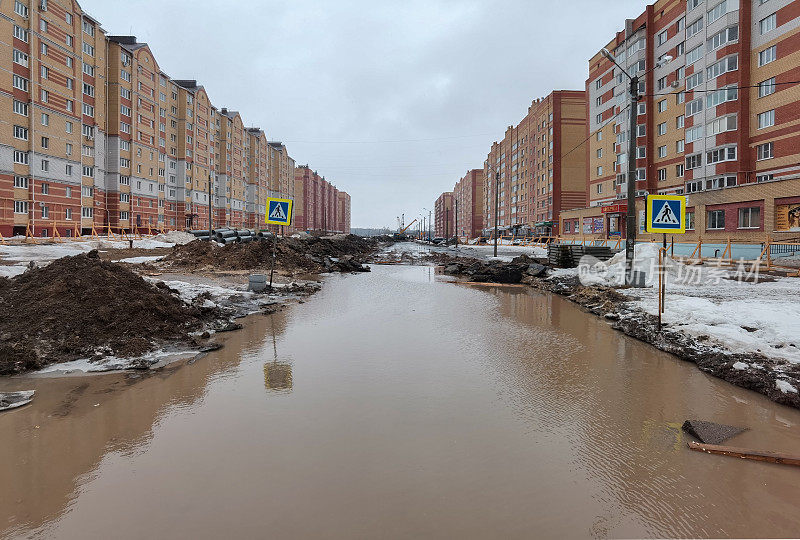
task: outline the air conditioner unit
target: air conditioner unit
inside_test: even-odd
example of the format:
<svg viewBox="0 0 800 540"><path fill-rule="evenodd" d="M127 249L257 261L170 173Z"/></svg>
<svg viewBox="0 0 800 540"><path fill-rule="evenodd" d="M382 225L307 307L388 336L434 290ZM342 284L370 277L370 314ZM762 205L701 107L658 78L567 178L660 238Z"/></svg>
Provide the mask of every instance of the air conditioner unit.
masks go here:
<svg viewBox="0 0 800 540"><path fill-rule="evenodd" d="M680 82L677 80L676 80L672 82L670 86L673 88L677 89L680 85Z"/></svg>

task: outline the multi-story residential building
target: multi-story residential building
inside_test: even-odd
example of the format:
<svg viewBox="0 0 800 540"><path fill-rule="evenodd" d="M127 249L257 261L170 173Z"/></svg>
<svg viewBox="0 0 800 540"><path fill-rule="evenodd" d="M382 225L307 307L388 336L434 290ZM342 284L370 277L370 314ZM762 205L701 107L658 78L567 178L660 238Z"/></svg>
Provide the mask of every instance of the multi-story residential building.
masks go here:
<svg viewBox="0 0 800 540"><path fill-rule="evenodd" d="M474 169L467 172L465 176L455 184L453 191L454 219L454 231L457 236L469 238L480 236L484 223L484 217L483 213L485 208L484 196L485 182L485 174L483 170Z"/></svg>
<svg viewBox="0 0 800 540"><path fill-rule="evenodd" d="M606 45L620 65L640 78L639 91L642 97L634 109L637 116L636 141L637 212L642 212L645 194L687 194L687 237L761 239L767 234L789 237L791 216L800 202L800 125L795 121L798 113L796 82L800 64L800 45L795 38L800 12L797 1L663 0L648 6ZM621 70L599 52L589 61L588 96L587 192L589 208L564 215L563 232L608 236L625 234L627 151L629 115L628 80Z"/></svg>
<svg viewBox="0 0 800 540"><path fill-rule="evenodd" d="M213 226L264 226L264 198L270 195L294 197L294 162L283 143L269 142L259 128L245 129L240 114L213 107L205 88L193 80L174 80L162 70L149 46L132 36L108 36L97 21L84 12L76 2L18 0L0 3L1 65L8 77L0 79L0 158L0 233L45 236L97 232L209 227L209 204L213 204ZM329 190L324 193L327 213L334 215L336 194Z"/></svg>
<svg viewBox="0 0 800 540"><path fill-rule="evenodd" d="M336 230L349 235L351 231L351 198L349 194L343 191L338 191L337 195L336 220Z"/></svg>
<svg viewBox="0 0 800 540"><path fill-rule="evenodd" d="M454 220L455 216L453 206L453 192L444 192L436 200L434 206L434 237L450 238L454 233Z"/></svg>
<svg viewBox="0 0 800 540"><path fill-rule="evenodd" d="M52 235L55 229L62 235L99 228L107 224L105 170L106 115L104 109L106 86L105 80L107 52L105 35L99 24L71 2L55 0L45 9L37 2L20 1L3 3L0 7L0 31L4 37L1 41L0 66L6 74L0 81L0 116L3 120L0 130L0 234L19 234Z"/></svg>
<svg viewBox="0 0 800 540"><path fill-rule="evenodd" d="M553 91L545 98L533 100L528 113L517 126L509 126L502 141L494 143L484 165L485 186L483 203L484 232L489 233L494 225L496 203L499 229L506 234L558 234L558 216L563 210L585 206L585 153L579 150L585 137L586 115L585 91Z"/></svg>
<svg viewBox="0 0 800 540"><path fill-rule="evenodd" d="M337 232L348 232L350 228L350 196L343 192L339 192L335 187L306 165L301 165L294 170L295 176L293 220L295 230L308 231Z"/></svg>

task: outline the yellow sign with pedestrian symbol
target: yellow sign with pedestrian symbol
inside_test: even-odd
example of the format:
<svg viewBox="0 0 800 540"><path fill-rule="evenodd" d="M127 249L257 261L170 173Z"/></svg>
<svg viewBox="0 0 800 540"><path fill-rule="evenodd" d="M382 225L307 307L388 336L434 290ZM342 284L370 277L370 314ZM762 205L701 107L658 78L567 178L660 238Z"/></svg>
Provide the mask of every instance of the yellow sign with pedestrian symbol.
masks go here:
<svg viewBox="0 0 800 540"><path fill-rule="evenodd" d="M266 201L266 212L265 223L279 225L290 226L292 222L293 199L267 198Z"/></svg>
<svg viewBox="0 0 800 540"><path fill-rule="evenodd" d="M646 231L649 233L663 233L680 234L685 233L686 225L686 200L685 196L668 195L649 195L646 200Z"/></svg>

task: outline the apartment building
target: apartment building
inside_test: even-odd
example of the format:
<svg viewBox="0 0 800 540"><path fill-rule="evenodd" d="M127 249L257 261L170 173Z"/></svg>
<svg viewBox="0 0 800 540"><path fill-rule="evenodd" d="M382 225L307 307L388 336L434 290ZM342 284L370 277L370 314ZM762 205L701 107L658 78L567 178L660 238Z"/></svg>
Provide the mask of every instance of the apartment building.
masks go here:
<svg viewBox="0 0 800 540"><path fill-rule="evenodd" d="M348 232L350 228L350 196L338 190L323 177L305 165L301 165L294 170L294 229L301 231Z"/></svg>
<svg viewBox="0 0 800 540"><path fill-rule="evenodd" d="M496 203L499 230L505 234L558 234L559 214L564 210L586 205L585 173L585 151L579 151L586 134L586 100L584 91L560 90L533 101L526 116L515 126L509 126L502 141L494 142L484 164L485 187L482 213L484 217L483 231L486 235L493 229Z"/></svg>
<svg viewBox="0 0 800 540"><path fill-rule="evenodd" d="M36 231L40 234L72 235L76 230L89 230L106 222L105 149L106 134L105 95L105 78L107 53L105 35L97 22L71 3L54 1L44 11L38 2L11 1L0 5L0 31L4 37L0 42L0 117L3 121L0 130L0 233L7 235Z"/></svg>
<svg viewBox="0 0 800 540"><path fill-rule="evenodd" d="M800 212L800 163L797 84L800 67L800 43L797 39L800 3L787 0L663 0L648 6L605 46L620 65L640 78L639 91L643 98L636 104L636 172L637 212L642 213L645 194L686 194L687 202L688 239L729 237L762 241L767 233L778 238L796 236L800 228L793 220ZM626 76L599 52L589 61L587 146L587 208L563 215L562 230L568 234L588 234L605 237L625 234L628 127L630 110Z"/></svg>
<svg viewBox="0 0 800 540"><path fill-rule="evenodd" d="M485 172L480 169L474 169L467 172L465 176L456 183L453 190L453 205L454 217L453 230L455 235L462 237L472 238L480 236L484 223L484 217L483 213L485 208L484 196L485 182Z"/></svg>
<svg viewBox="0 0 800 540"><path fill-rule="evenodd" d="M107 36L100 23L84 12L76 2L64 0L0 2L0 65L4 74L0 80L0 234L45 236L108 231L207 228L211 204L213 226L263 227L266 196L294 197L294 162L283 143L268 141L262 129L246 128L240 113L214 107L205 88L195 80L172 79L160 66L151 48L132 36ZM328 214L336 207L334 193L325 193Z"/></svg>
<svg viewBox="0 0 800 540"><path fill-rule="evenodd" d="M440 195L435 202L434 207L434 237L450 238L454 233L454 226L455 214L453 206L454 204L454 196L453 192L445 192Z"/></svg>

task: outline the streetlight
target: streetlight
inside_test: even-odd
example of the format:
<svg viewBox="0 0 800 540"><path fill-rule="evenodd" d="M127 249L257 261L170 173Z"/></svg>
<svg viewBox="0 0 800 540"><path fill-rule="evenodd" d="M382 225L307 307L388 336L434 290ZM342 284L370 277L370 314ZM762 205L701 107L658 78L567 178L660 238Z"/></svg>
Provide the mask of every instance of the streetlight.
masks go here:
<svg viewBox="0 0 800 540"><path fill-rule="evenodd" d="M496 257L498 256L498 231L499 209L499 197L500 175L501 177L500 168L499 164L495 170L495 201L494 224L494 245L493 256Z"/></svg>
<svg viewBox="0 0 800 540"><path fill-rule="evenodd" d="M637 115L636 105L640 99L639 90L639 78L635 73L632 77L622 66L620 66L606 47L600 52L609 60L630 80L629 92L630 102L629 113L630 117L629 128L627 196L626 237L626 266L625 283L629 285L632 283L632 276L636 231L635 195L636 191L636 141ZM666 55L657 62L655 67L661 67L673 59L671 55Z"/></svg>

